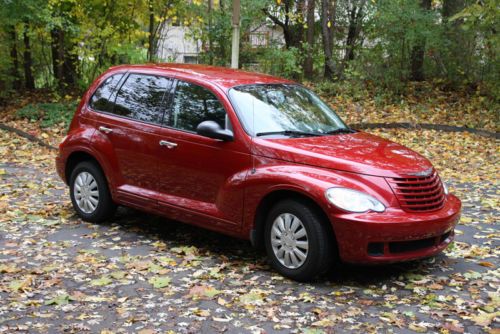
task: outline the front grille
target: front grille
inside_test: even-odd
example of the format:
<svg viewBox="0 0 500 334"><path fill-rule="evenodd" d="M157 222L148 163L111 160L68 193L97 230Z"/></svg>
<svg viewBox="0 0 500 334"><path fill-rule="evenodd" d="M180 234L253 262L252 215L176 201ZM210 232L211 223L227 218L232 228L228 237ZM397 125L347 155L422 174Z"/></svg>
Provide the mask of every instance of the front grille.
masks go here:
<svg viewBox="0 0 500 334"><path fill-rule="evenodd" d="M395 194L401 206L406 211L421 212L437 210L443 206L445 198L444 191L441 181L436 171L433 171L432 175L425 177L393 178L387 178L387 180Z"/></svg>

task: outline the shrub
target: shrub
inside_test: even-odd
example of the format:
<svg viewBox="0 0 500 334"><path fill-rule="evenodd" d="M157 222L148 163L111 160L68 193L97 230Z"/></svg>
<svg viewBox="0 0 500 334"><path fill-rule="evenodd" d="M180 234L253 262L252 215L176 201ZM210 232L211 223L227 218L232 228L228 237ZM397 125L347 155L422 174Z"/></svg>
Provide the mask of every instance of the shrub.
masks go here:
<svg viewBox="0 0 500 334"><path fill-rule="evenodd" d="M257 69L262 72L277 76L289 78L297 80L301 79L303 72L302 68L303 56L304 56L298 48L291 48L287 49L278 47L263 48L256 56Z"/></svg>
<svg viewBox="0 0 500 334"><path fill-rule="evenodd" d="M70 123L77 106L77 101L73 101L66 103L57 102L55 103L39 103L29 104L17 111L16 116L20 118L28 119L32 121L40 121L40 126L44 128L51 127L63 123L67 128Z"/></svg>

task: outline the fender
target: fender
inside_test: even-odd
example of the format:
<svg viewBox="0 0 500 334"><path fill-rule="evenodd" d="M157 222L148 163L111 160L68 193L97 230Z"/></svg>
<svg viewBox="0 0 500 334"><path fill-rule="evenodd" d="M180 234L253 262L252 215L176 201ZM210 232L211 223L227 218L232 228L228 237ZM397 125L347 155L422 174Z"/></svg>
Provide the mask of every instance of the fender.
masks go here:
<svg viewBox="0 0 500 334"><path fill-rule="evenodd" d="M390 188L384 178L326 169L297 164L292 166L287 162L280 162L278 165L276 160L262 157L257 157L260 161L260 167L256 167L254 172L249 174L245 181L245 201L242 233L248 237L252 229L256 227L258 209L263 200L272 193L279 191L287 191L296 193L312 200L329 216L333 213L342 213L342 210L325 200L325 191L332 187L345 187L361 191L377 197L387 206L397 205L392 196L386 196L391 192Z"/></svg>
<svg viewBox="0 0 500 334"><path fill-rule="evenodd" d="M71 136L67 136L64 141L60 145L60 159L64 162L61 166L65 169L69 157L76 152L83 152L88 154L95 158L103 170L113 195L114 192L116 181L112 172L113 168L113 164L116 164L116 158L113 158L113 155L104 153L106 151L97 150L94 141L96 130L90 126L83 126L83 123L78 131L72 131ZM90 145L91 141L93 145ZM110 143L106 144L110 146ZM63 176L65 177L63 170Z"/></svg>

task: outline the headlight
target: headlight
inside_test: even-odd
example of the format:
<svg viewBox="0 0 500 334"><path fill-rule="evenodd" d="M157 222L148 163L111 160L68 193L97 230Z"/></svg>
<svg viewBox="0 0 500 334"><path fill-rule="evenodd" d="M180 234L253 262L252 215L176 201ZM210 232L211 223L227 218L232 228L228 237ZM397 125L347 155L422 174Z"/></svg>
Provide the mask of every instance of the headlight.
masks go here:
<svg viewBox="0 0 500 334"><path fill-rule="evenodd" d="M441 180L445 196L446 195L450 194L449 193L449 190L446 184Z"/></svg>
<svg viewBox="0 0 500 334"><path fill-rule="evenodd" d="M365 193L351 189L347 188L330 188L325 192L326 197L331 203L340 208L347 211L354 212L361 212L372 211L381 212L385 211L385 206L379 201L373 197Z"/></svg>

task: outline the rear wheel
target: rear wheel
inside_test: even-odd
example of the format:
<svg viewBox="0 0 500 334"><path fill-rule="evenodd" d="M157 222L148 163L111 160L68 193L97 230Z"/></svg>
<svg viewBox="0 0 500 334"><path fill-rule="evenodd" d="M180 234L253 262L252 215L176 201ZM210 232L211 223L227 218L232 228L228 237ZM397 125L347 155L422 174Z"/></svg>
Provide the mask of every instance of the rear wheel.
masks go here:
<svg viewBox="0 0 500 334"><path fill-rule="evenodd" d="M273 267L281 274L298 281L306 281L311 280L317 276L326 272L334 262L336 255L334 251L334 239L331 231L315 208L305 202L290 199L279 202L271 209L266 220L265 239L266 251Z"/></svg>
<svg viewBox="0 0 500 334"><path fill-rule="evenodd" d="M112 217L116 210L116 205L112 200L107 183L106 179L101 169L96 163L89 161L82 161L72 171L70 179L70 195L73 206L78 215L84 220L99 223Z"/></svg>

